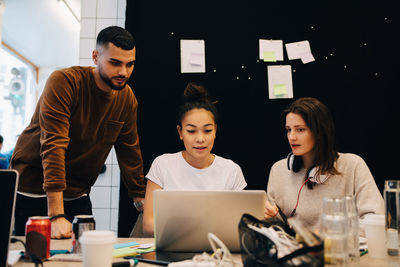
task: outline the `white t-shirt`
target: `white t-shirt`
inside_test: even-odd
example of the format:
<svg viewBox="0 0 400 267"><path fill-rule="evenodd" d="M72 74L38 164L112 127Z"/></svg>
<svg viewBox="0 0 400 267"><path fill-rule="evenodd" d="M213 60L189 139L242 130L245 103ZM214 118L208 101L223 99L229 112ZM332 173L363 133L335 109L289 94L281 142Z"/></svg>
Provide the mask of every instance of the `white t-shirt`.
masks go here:
<svg viewBox="0 0 400 267"><path fill-rule="evenodd" d="M171 154L167 153L157 157L153 162L146 178L152 181L164 189L179 190L243 190L247 185L240 167L231 160L220 157L216 155L212 164L208 167L204 169L197 169L188 164L182 155L182 152L179 152Z"/></svg>

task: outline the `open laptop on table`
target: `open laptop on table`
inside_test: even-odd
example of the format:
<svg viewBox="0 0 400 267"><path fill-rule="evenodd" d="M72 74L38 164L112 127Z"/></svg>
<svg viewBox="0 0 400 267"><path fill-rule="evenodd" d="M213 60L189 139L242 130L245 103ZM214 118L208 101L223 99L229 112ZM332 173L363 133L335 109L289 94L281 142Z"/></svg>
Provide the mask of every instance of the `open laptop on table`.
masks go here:
<svg viewBox="0 0 400 267"><path fill-rule="evenodd" d="M8 251L10 239L12 233L16 193L18 182L18 175L17 171L13 170L0 170L0 212L2 220L2 225L5 227L0 227L0 267L6 267L8 262L13 262L8 257Z"/></svg>
<svg viewBox="0 0 400 267"><path fill-rule="evenodd" d="M154 233L157 260L161 254L167 257L168 254L177 256L179 253L188 255L193 254L200 254L205 251L212 252L207 236L209 232L215 234L227 247L232 252L239 252L240 250L238 225L241 217L244 213L248 213L258 218L263 218L266 198L266 192L262 190L222 191L207 191L157 190L153 192L154 210Z"/></svg>

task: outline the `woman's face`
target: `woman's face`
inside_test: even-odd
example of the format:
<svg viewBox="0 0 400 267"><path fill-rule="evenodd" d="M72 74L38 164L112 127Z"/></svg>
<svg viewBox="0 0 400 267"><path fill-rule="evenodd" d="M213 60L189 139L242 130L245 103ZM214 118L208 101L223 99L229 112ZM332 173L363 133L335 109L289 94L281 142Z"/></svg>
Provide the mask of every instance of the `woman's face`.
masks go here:
<svg viewBox="0 0 400 267"><path fill-rule="evenodd" d="M216 125L213 116L211 112L204 109L192 109L185 114L180 126L179 124L177 127L180 138L183 142L186 149L186 153L187 157L186 160L190 162L191 160L195 161L208 160L216 137Z"/></svg>
<svg viewBox="0 0 400 267"><path fill-rule="evenodd" d="M292 150L293 154L297 156L308 156L312 158L314 151L315 142L315 138L309 127L306 124L303 118L299 115L291 112L286 115L286 123L287 137Z"/></svg>

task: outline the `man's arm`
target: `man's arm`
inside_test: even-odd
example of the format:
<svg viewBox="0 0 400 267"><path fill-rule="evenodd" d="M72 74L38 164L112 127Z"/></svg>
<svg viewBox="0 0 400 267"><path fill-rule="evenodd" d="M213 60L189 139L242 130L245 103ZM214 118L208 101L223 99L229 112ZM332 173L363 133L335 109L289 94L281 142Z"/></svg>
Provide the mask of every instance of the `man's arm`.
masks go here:
<svg viewBox="0 0 400 267"><path fill-rule="evenodd" d="M51 221L51 238L58 238L56 239L65 238L71 238L72 234L72 226L70 222L66 218L62 217L59 217ZM47 192L47 196L48 214L49 217L55 216L60 214L64 214L64 209L63 192Z"/></svg>
<svg viewBox="0 0 400 267"><path fill-rule="evenodd" d="M145 182L143 172L143 163L141 151L139 143L139 139L137 125L137 113L138 103L132 92L126 98L128 103L125 114L127 114L123 126L116 142L114 145L121 172L122 179L128 190L129 197L144 198L145 194Z"/></svg>

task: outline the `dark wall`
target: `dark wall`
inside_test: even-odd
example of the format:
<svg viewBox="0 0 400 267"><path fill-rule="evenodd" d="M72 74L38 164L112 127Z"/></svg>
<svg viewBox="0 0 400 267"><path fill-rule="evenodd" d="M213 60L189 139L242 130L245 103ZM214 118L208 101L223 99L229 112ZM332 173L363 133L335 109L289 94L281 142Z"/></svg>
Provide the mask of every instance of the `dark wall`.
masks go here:
<svg viewBox="0 0 400 267"><path fill-rule="evenodd" d="M220 101L217 105L220 117L214 153L233 160L240 165L251 189L266 189L269 170L274 162L286 156L290 149L287 142L280 113L293 99L269 100L268 95L266 63L258 60L258 39L282 40L286 43L308 40L316 61L305 65L299 60L288 60L284 49L284 61L270 64L291 64L292 70L294 97L312 96L318 98L330 108L335 119L339 151L356 153L364 158L371 170L382 192L384 179L397 179L395 154L400 147L396 131L398 121L397 98L398 85L395 80L397 72L395 39L399 28L398 18L394 16L393 2L377 1L371 4L365 1L330 2L319 1L158 1L128 0L126 15L126 27L137 40L137 59L134 73L130 83L139 102L138 124L146 174L154 158L163 153L180 151L183 147L176 132L175 113L179 98L187 82L194 81L203 84L210 92L213 99ZM206 73L196 74L180 74L180 39L205 39ZM120 237L129 232L136 215L124 200L125 189L121 188L121 215L128 219L120 220Z"/></svg>

